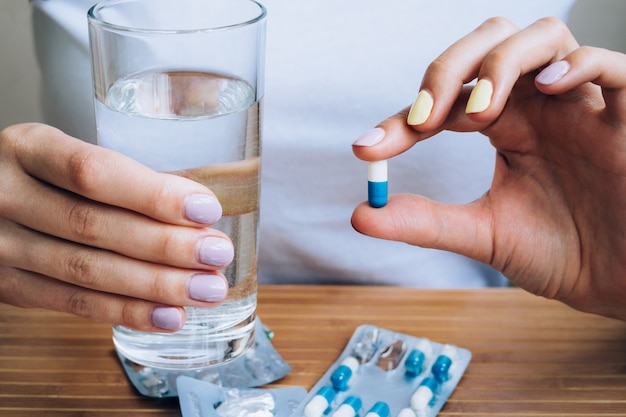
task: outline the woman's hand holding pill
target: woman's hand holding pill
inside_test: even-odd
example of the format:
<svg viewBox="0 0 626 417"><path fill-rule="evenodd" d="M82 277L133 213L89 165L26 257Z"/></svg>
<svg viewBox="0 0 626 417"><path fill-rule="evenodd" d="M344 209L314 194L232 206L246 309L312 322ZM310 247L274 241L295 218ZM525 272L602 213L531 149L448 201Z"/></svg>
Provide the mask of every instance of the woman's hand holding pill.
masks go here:
<svg viewBox="0 0 626 417"><path fill-rule="evenodd" d="M367 235L460 253L491 265L505 274L515 284L535 294L560 300L577 309L626 320L626 131L626 55L598 48L580 47L565 25L554 18L543 19L521 31L505 19L493 18L453 45L429 66L414 106L379 124L375 141L360 140L354 148L356 156L367 161L390 159L442 130L479 131L488 136L496 150L495 171L491 187L479 200L463 205L444 204L413 195L392 195L386 207L375 209L364 203L355 210L352 221L357 230ZM419 152L419 144L411 151ZM468 85L477 78L475 86Z"/></svg>
<svg viewBox="0 0 626 417"><path fill-rule="evenodd" d="M0 241L0 302L23 307L37 307L68 312L91 319L119 324L147 331L177 331L185 321L184 306L209 307L224 299L229 287L224 277L218 270L229 264L233 256L233 248L229 238L222 233L209 227L222 216L221 205L211 191L196 182L176 176L155 172L124 156L70 137L51 127L35 124L11 126L0 133Z"/></svg>

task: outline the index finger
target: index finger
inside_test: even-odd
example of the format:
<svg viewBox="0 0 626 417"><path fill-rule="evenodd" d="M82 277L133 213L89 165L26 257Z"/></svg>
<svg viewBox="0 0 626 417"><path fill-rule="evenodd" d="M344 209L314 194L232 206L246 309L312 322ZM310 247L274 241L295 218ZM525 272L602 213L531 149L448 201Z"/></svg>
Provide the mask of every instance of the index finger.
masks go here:
<svg viewBox="0 0 626 417"><path fill-rule="evenodd" d="M190 199L199 204L219 204L213 192L197 182L174 175L156 172L124 155L90 144L69 136L57 129L42 124L26 124L15 126L6 133L13 141L18 162L28 174L43 181L95 201L128 209L156 219L174 224L191 225L203 222L198 220L201 216L190 215L190 208L186 208L185 202Z"/></svg>
<svg viewBox="0 0 626 417"><path fill-rule="evenodd" d="M478 74L484 59L495 47L520 30L513 23L504 18L490 18L473 31L453 44L447 49L434 61L430 64L424 76L418 96L407 119L408 124L421 131L426 131L442 126L449 116L460 96L464 85L476 78Z"/></svg>
<svg viewBox="0 0 626 417"><path fill-rule="evenodd" d="M353 153L362 160L371 161L390 158L406 151L418 142L433 136L443 130L464 131L477 131L485 126L470 119L465 114L465 104L469 95L469 87L464 85L477 76L485 56L496 46L519 30L513 23L503 18L491 18L453 44L430 64L424 76L418 97L412 106L380 123L378 127L384 131L384 139L374 144L368 143L364 146L358 139L353 146Z"/></svg>

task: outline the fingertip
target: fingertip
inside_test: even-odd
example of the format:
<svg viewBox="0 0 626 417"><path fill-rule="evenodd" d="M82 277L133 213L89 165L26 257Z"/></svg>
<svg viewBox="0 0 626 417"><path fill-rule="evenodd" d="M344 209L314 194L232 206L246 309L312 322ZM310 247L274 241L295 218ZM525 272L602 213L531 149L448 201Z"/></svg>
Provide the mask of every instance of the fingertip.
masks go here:
<svg viewBox="0 0 626 417"><path fill-rule="evenodd" d="M437 132L429 132L423 133L407 124L407 116L410 108L407 108L381 122L377 127L367 132L356 140L353 144L352 149L355 156L360 159L367 162L389 159L404 152L420 141L435 134Z"/></svg>
<svg viewBox="0 0 626 417"><path fill-rule="evenodd" d="M488 109L491 103L494 90L493 83L489 80L484 78L479 80L473 88L467 103L465 112L468 114L482 113Z"/></svg>
<svg viewBox="0 0 626 417"><path fill-rule="evenodd" d="M368 201L364 201L357 206L354 210L351 219L351 224L354 230L363 235L374 237L381 237L381 229L385 229L384 225L390 217L389 205L388 203L381 207L372 207Z"/></svg>
<svg viewBox="0 0 626 417"><path fill-rule="evenodd" d="M369 235L364 232L364 226L368 225L370 211L372 208L369 203L364 201L359 204L354 210L351 217L351 224L354 230L363 235Z"/></svg>
<svg viewBox="0 0 626 417"><path fill-rule="evenodd" d="M196 251L198 261L202 264L215 267L226 267L234 260L234 247L232 242L229 238L220 236L207 236L198 242Z"/></svg>
<svg viewBox="0 0 626 417"><path fill-rule="evenodd" d="M229 287L227 279L223 275L219 274L200 273L190 277L188 284L188 294L191 299L198 301L214 303L218 303L224 300L227 296Z"/></svg>
<svg viewBox="0 0 626 417"><path fill-rule="evenodd" d="M216 223L222 216L222 206L216 197L208 194L193 194L186 197L183 204L185 217L190 220L197 223L208 225Z"/></svg>
<svg viewBox="0 0 626 417"><path fill-rule="evenodd" d="M352 145L356 147L370 147L378 144L384 139L386 134L385 130L379 127L376 127L366 132L354 141Z"/></svg>
<svg viewBox="0 0 626 417"><path fill-rule="evenodd" d="M549 65L545 68L535 77L535 81L539 84L544 85L551 85L557 82L563 78L569 71L571 67L569 63L565 60L561 60L553 63Z"/></svg>
<svg viewBox="0 0 626 417"><path fill-rule="evenodd" d="M432 94L426 90L421 90L418 95L415 101L411 107L408 114L407 119L407 123L411 126L418 126L423 124L427 121L431 114L434 104L434 100Z"/></svg>
<svg viewBox="0 0 626 417"><path fill-rule="evenodd" d="M151 322L154 327L162 331L176 331L181 329L184 325L185 319L185 315L182 309L175 307L169 307L161 306L153 309L151 316Z"/></svg>

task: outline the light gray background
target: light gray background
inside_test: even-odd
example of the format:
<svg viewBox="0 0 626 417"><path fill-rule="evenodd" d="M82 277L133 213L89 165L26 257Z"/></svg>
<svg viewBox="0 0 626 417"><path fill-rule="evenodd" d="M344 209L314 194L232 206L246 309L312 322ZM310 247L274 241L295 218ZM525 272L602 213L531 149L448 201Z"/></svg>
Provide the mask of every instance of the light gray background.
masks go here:
<svg viewBox="0 0 626 417"><path fill-rule="evenodd" d="M0 0L0 129L14 123L32 121L42 121L42 115L38 103L38 89L39 75L33 51L33 41L31 32L30 7L26 0ZM572 11L570 26L580 43L626 52L626 0L578 0Z"/></svg>

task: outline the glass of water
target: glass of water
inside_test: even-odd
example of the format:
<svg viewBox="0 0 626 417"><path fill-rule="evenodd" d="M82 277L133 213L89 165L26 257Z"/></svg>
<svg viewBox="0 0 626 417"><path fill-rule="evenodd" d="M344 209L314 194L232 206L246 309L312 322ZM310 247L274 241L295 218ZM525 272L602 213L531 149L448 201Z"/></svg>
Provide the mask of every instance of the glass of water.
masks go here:
<svg viewBox="0 0 626 417"><path fill-rule="evenodd" d="M110 0L95 5L88 12L98 144L122 153L156 170L176 173L202 183L214 191L222 204L223 218L213 226L229 235L235 247L235 259L224 272L229 282L229 296L216 308L187 308L187 320L182 330L174 333L146 333L119 326L113 326L113 339L119 354L139 364L164 369L193 369L226 362L242 355L253 342L256 303L260 152L260 117L263 94L263 85L266 9L254 0Z"/></svg>

